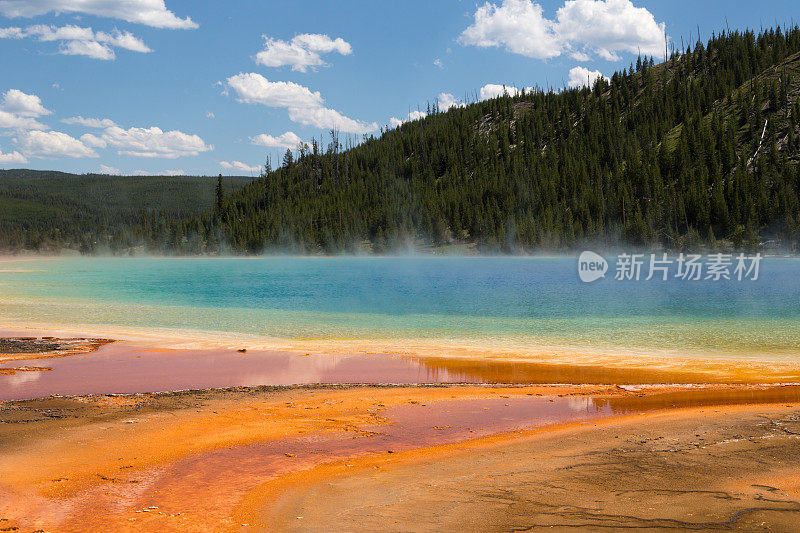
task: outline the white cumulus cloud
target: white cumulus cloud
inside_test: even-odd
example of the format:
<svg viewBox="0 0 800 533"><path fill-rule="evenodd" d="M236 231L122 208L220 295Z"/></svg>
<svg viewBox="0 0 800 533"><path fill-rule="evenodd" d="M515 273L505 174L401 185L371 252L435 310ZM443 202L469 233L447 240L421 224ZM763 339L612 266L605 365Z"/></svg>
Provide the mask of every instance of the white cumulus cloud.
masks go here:
<svg viewBox="0 0 800 533"><path fill-rule="evenodd" d="M116 56L113 50L106 45L95 41L70 41L63 44L60 48L59 53L63 55L69 55L84 56L101 60L113 60Z"/></svg>
<svg viewBox="0 0 800 533"><path fill-rule="evenodd" d="M32 17L52 13L77 13L117 19L158 28L177 29L193 29L199 27L189 17L180 18L166 8L164 0L0 0L0 14L10 18L21 17Z"/></svg>
<svg viewBox="0 0 800 533"><path fill-rule="evenodd" d="M95 152L80 141L64 133L55 131L34 131L20 133L14 140L21 151L26 157L53 158L65 157L76 158L94 158L99 157Z"/></svg>
<svg viewBox="0 0 800 533"><path fill-rule="evenodd" d="M95 38L98 42L105 43L118 48L141 53L148 53L152 51L143 41L129 32L125 31L124 32L114 29L111 33L99 31L95 33Z"/></svg>
<svg viewBox="0 0 800 533"><path fill-rule="evenodd" d="M80 141L85 145L92 148L99 148L103 149L107 148L108 144L105 140L93 134L85 134L80 137Z"/></svg>
<svg viewBox="0 0 800 533"><path fill-rule="evenodd" d="M123 174L118 168L111 166L103 164L99 165L98 173L101 174L118 176Z"/></svg>
<svg viewBox="0 0 800 533"><path fill-rule="evenodd" d="M487 84L480 88L479 96L482 101L506 95L514 97L522 94L522 90L516 87L510 85L492 84ZM527 94L535 91L534 87L528 87L524 89Z"/></svg>
<svg viewBox="0 0 800 533"><path fill-rule="evenodd" d="M591 71L585 67L577 66L569 71L568 87L573 88L580 87L582 86L593 87L595 82L599 78L606 78L599 70Z"/></svg>
<svg viewBox="0 0 800 533"><path fill-rule="evenodd" d="M324 101L319 92L313 92L301 85L291 82L271 82L259 74L255 73L241 73L227 79L227 84L237 92L239 102L251 104L262 104L269 107L285 108L304 107L318 107L323 105Z"/></svg>
<svg viewBox="0 0 800 533"><path fill-rule="evenodd" d="M2 94L2 100L0 100L0 131L5 130L19 131L40 130L48 130L49 127L39 122L36 118L52 113L43 106L39 97L32 94L28 94L16 89L11 89Z"/></svg>
<svg viewBox="0 0 800 533"><path fill-rule="evenodd" d="M574 51L570 53L570 57L578 61L586 62L591 60L591 56L590 56L584 52L578 51Z"/></svg>
<svg viewBox="0 0 800 533"><path fill-rule="evenodd" d="M3 94L3 99L0 108L7 112L12 113L24 117L39 117L52 112L44 108L39 97L32 94L28 94L16 89L11 89Z"/></svg>
<svg viewBox="0 0 800 533"><path fill-rule="evenodd" d="M27 158L23 155L16 151L9 153L4 153L0 151L0 164L4 165L13 164L24 164L28 162Z"/></svg>
<svg viewBox="0 0 800 533"><path fill-rule="evenodd" d="M657 22L652 14L645 8L637 7L629 0L568 0L557 11L555 19L547 19L540 4L531 0L502 0L500 5L487 2L476 10L472 24L462 32L459 38L461 44L486 48L491 47L503 48L509 52L537 59L548 59L568 53L574 58L582 61L589 60L589 52L608 60L618 60L617 52L626 52L659 55L663 52L665 43L665 25Z"/></svg>
<svg viewBox="0 0 800 533"><path fill-rule="evenodd" d="M459 38L459 43L486 48L491 47L502 47L513 53L540 59L552 58L561 54L562 44L555 30L555 23L544 17L542 6L529 0L504 0L500 6L487 2L475 12L473 24L463 31Z"/></svg>
<svg viewBox="0 0 800 533"><path fill-rule="evenodd" d="M303 142L299 136L292 132L289 131L276 137L268 134L260 134L250 138L251 143L255 145L276 148L282 148L294 150Z"/></svg>
<svg viewBox="0 0 800 533"><path fill-rule="evenodd" d="M331 39L328 35L318 34L301 34L294 37L291 41L287 41L265 37L265 49L259 52L255 58L257 63L269 67L291 66L292 70L306 72L310 68L327 65L320 56L334 52L344 55L352 54L352 46L341 38Z"/></svg>
<svg viewBox="0 0 800 533"><path fill-rule="evenodd" d="M347 133L364 134L376 130L378 127L376 123L367 123L349 118L335 110L319 106L321 107L303 108L289 108L289 118L293 121L303 125L316 127L322 129L335 129Z"/></svg>
<svg viewBox="0 0 800 533"><path fill-rule="evenodd" d="M634 6L631 0L569 0L557 11L558 33L563 41L585 47L584 52L592 51L607 60L618 60L617 52L622 51L632 53L661 56L665 48L665 25L657 23L654 17L646 8Z"/></svg>
<svg viewBox="0 0 800 533"><path fill-rule="evenodd" d="M81 141L88 146L99 148L110 147L116 148L119 155L139 157L174 159L185 156L196 156L203 152L211 151L214 147L205 143L199 136L187 134L180 131L164 131L157 127L143 128L132 127L126 130L118 126L113 126L105 129L99 136L88 134L81 137Z"/></svg>
<svg viewBox="0 0 800 533"><path fill-rule="evenodd" d="M95 32L92 28L69 25L59 27L44 25L34 25L24 29L18 28L0 28L0 38L31 38L43 42L59 42L59 54L70 55L80 55L102 60L112 60L116 57L113 48L120 48L141 53L148 53L152 51L143 41L129 32L122 32L116 29L110 32L99 31Z"/></svg>
<svg viewBox="0 0 800 533"><path fill-rule="evenodd" d="M12 113L9 113L0 109L0 130L15 130L19 131L32 130L48 130L49 127L37 121L36 119L28 117L22 117Z"/></svg>
<svg viewBox="0 0 800 533"><path fill-rule="evenodd" d="M300 124L325 129L337 129L343 132L361 134L376 130L378 126L374 123L367 123L349 118L334 110L325 107L324 100L319 92L313 92L306 87L292 82L272 82L257 73L241 73L227 79L227 86L236 92L238 101L250 104L259 104L275 108L286 108L290 119Z"/></svg>
<svg viewBox="0 0 800 533"><path fill-rule="evenodd" d="M230 161L232 162L224 161L220 161L220 167L227 169L242 171L247 172L256 172L262 168L258 166L250 166L240 161Z"/></svg>
<svg viewBox="0 0 800 533"><path fill-rule="evenodd" d="M25 33L21 28L17 27L9 27L5 28L0 28L0 39L20 39L25 37Z"/></svg>
<svg viewBox="0 0 800 533"><path fill-rule="evenodd" d="M406 119L399 119L395 117L390 117L390 127L394 128L398 127L407 122L411 122L417 120L427 117L427 113L418 110L414 110L409 113Z"/></svg>
<svg viewBox="0 0 800 533"><path fill-rule="evenodd" d="M61 120L62 123L70 125L75 125L92 128L106 128L116 126L116 123L110 119L105 118L101 119L95 118L85 118L81 116L65 118Z"/></svg>
<svg viewBox="0 0 800 533"><path fill-rule="evenodd" d="M446 111L454 107L465 107L464 103L459 101L453 94L443 92L438 95L437 100L438 107L440 111Z"/></svg>

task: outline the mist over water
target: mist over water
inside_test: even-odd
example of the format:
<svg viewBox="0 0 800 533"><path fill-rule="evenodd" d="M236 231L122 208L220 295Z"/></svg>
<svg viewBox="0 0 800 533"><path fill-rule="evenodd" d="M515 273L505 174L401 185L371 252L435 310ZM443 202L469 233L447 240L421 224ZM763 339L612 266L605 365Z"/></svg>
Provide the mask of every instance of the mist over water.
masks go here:
<svg viewBox="0 0 800 533"><path fill-rule="evenodd" d="M0 270L0 324L26 323L184 329L245 334L292 339L409 339L458 340L496 345L506 343L520 346L611 347L671 351L704 350L741 355L772 353L785 357L800 356L800 259L764 259L758 281L614 281L612 272L597 283L586 284L579 281L575 257L538 258L522 257L417 257L291 257L204 259L112 258L9 261Z"/></svg>

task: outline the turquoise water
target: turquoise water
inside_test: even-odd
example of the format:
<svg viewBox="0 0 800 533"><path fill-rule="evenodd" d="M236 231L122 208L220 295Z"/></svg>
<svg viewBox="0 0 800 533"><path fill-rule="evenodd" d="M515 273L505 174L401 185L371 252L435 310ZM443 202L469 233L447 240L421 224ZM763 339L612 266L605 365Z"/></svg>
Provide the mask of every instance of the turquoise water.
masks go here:
<svg viewBox="0 0 800 533"><path fill-rule="evenodd" d="M459 339L473 342L541 346L612 347L674 351L701 350L740 354L771 353L800 358L800 259L766 259L758 281L614 281L612 272L604 279L588 285L578 279L576 258L438 258L434 257L304 258L283 257L238 259L162 259L152 258L28 260L0 262L0 323L148 327L242 333L292 339Z"/></svg>

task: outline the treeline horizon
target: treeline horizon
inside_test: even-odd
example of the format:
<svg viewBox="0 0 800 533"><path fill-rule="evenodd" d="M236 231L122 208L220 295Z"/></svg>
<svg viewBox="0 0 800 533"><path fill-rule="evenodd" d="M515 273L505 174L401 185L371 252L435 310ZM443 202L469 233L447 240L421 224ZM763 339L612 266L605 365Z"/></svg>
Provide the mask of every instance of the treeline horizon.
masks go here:
<svg viewBox="0 0 800 533"><path fill-rule="evenodd" d="M143 227L157 220L167 235L170 227L188 218L201 215L214 205L216 178L183 176L115 176L100 174L85 174L79 175L54 171L14 169L0 171L0 253L39 252L53 255L70 249L85 254L108 253L128 253L132 251L128 237L132 228ZM243 177L226 177L223 182L230 191L239 190L253 179ZM143 242L137 248L146 248Z"/></svg>
<svg viewBox="0 0 800 533"><path fill-rule="evenodd" d="M171 218L152 214L111 234L92 237L115 254L137 250L163 255L294 253L321 254L354 253L391 253L399 250L464 249L482 253L544 253L594 248L628 248L677 251L778 249L796 252L800 235L800 29L722 32L658 63L651 57L639 57L631 67L586 87L553 91L534 90L443 110L431 105L428 116L364 139L360 144L343 146L335 130L326 144L316 141L287 152L278 169L266 168L261 177L234 191L223 182L205 210Z"/></svg>

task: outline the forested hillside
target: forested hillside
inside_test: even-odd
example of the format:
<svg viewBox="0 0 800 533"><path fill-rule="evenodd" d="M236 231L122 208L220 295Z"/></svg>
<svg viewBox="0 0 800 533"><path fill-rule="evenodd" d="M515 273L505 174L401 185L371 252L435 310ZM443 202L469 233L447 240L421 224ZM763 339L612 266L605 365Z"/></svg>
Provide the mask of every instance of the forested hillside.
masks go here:
<svg viewBox="0 0 800 533"><path fill-rule="evenodd" d="M237 191L225 182L205 213L155 216L161 208L148 204L135 207L148 213L137 218L131 213L130 226L111 235L115 251L141 245L161 253L257 253L279 251L308 253L383 252L412 247L463 245L484 252L557 251L588 245L631 246L683 250L704 247L734 249L773 247L795 250L800 236L800 29L722 33L658 64L651 58L639 58L631 68L597 81L593 87L558 91L533 91L439 111L434 105L426 118L406 123L344 150L335 132L323 144L315 142L287 154L281 166ZM89 233L96 224L109 224L102 213L82 220Z"/></svg>
<svg viewBox="0 0 800 533"><path fill-rule="evenodd" d="M434 108L427 118L408 123L345 151L334 137L327 146L311 145L296 158L287 157L282 167L227 198L215 211L182 224L185 236L201 234L206 251L213 251L222 236L236 251L255 253L270 249L334 252L361 248L379 252L413 243L474 243L484 251L557 250L592 242L685 249L701 246L757 247L766 240L787 248L795 247L800 233L798 204L800 139L800 32L796 26L789 31L778 28L760 33L724 33L656 65L651 58L640 58L632 67L588 88L503 97L441 112Z"/></svg>
<svg viewBox="0 0 800 533"><path fill-rule="evenodd" d="M24 170L0 170L0 251L23 251L59 252L65 249L79 250L84 253L101 252L126 253L139 243L139 236L144 230L149 236L162 235L156 240L149 240L148 246L167 250L173 248L168 241L171 229L183 220L201 215L214 205L216 179L205 177L75 175L66 173ZM249 183L251 178L225 178L225 187L232 191L237 191Z"/></svg>

